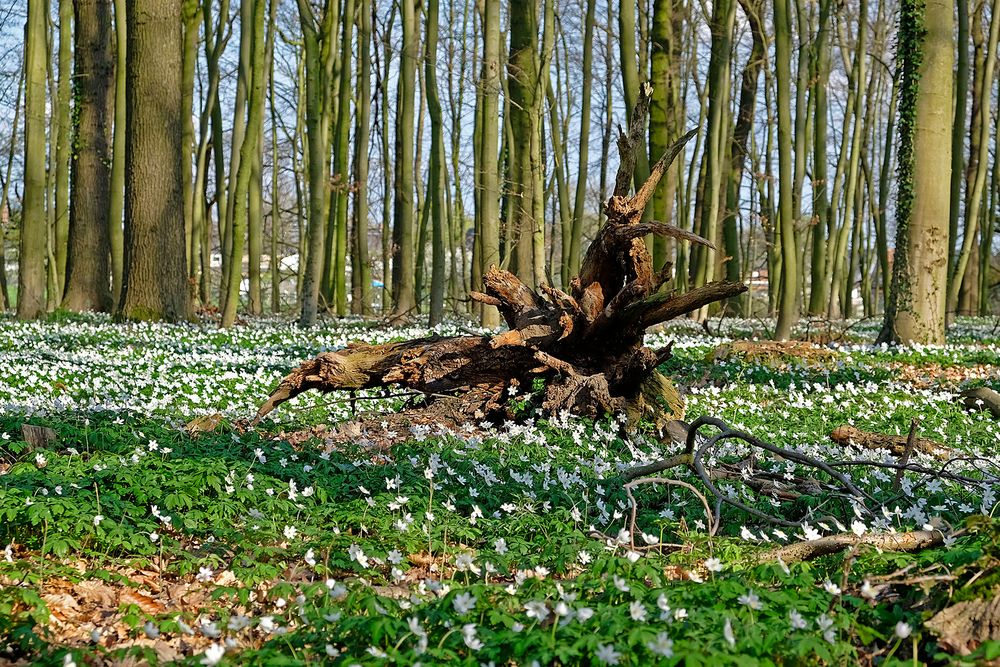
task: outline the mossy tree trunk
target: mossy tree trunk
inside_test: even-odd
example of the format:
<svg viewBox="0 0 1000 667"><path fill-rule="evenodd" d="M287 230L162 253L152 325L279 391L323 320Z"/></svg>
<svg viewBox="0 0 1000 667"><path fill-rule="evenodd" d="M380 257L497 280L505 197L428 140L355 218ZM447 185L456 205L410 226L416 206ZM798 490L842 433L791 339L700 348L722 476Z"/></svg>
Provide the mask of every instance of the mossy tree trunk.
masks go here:
<svg viewBox="0 0 1000 667"><path fill-rule="evenodd" d="M901 96L899 114L900 141L896 215L897 230L892 285L879 340L939 344L944 343L950 191L952 92L954 54L953 5L946 0L904 0L901 7L897 59L901 74Z"/></svg>
<svg viewBox="0 0 1000 667"><path fill-rule="evenodd" d="M77 94L75 145L76 151L71 170L71 184L72 190L65 294L62 305L69 310L109 312L113 304L108 280L110 251L109 224L111 144L114 102L113 88L112 19L112 0L74 0L76 30L74 63Z"/></svg>

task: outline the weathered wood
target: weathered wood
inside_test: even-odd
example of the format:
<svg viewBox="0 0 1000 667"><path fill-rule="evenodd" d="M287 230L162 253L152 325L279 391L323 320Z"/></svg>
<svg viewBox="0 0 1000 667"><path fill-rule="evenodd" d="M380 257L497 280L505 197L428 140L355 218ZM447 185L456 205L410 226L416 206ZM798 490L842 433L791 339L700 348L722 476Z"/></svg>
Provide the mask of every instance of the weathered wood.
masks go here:
<svg viewBox="0 0 1000 667"><path fill-rule="evenodd" d="M712 283L681 294L657 291L669 276L655 272L642 236L655 233L710 246L710 242L694 234L660 222L641 222L643 210L657 181L694 133L689 132L671 147L654 168L650 179L629 196L636 148L642 143L651 89L647 83L640 92L627 135L623 132L618 140L622 156L615 192L604 208L608 219L587 251L578 276L571 281L569 293L545 285L535 291L510 272L493 266L485 273L481 291L470 292L470 299L498 308L509 329L491 336L435 337L379 345L357 344L307 360L285 378L260 407L255 423L285 401L307 390L329 391L395 387L418 391L428 396L428 405L447 396L452 414L456 409L471 419L503 419L513 416L508 402L511 388L522 397L541 378L545 387L530 398L547 413L569 412L593 417L624 412L630 420L647 419L660 426L684 416L683 400L668 379L655 369L670 356L669 346L655 351L643 345L646 328L744 292L747 285L729 282Z"/></svg>
<svg viewBox="0 0 1000 667"><path fill-rule="evenodd" d="M903 456L906 451L909 438L905 436L883 434L866 431L850 425L842 425L833 430L830 437L835 442L842 445L853 445L870 449L887 449L897 456ZM931 439L915 436L912 440L914 449L919 452L929 455L941 460L948 460L953 454L952 450L941 443Z"/></svg>
<svg viewBox="0 0 1000 667"><path fill-rule="evenodd" d="M21 427L22 436L31 451L36 448L44 448L54 443L58 440L58 436L53 429L46 427L28 424L22 424Z"/></svg>
<svg viewBox="0 0 1000 667"><path fill-rule="evenodd" d="M780 559L786 563L793 563L813 559L862 545L867 545L882 551L903 552L914 552L944 543L944 534L939 530L916 530L911 532L875 534L871 533L860 535L852 533L844 533L826 536L818 539L789 544L761 554L758 558L761 563Z"/></svg>
<svg viewBox="0 0 1000 667"><path fill-rule="evenodd" d="M989 411L994 418L1000 419L1000 393L986 387L976 387L964 390L960 392L960 396L963 403L967 410L972 411Z"/></svg>

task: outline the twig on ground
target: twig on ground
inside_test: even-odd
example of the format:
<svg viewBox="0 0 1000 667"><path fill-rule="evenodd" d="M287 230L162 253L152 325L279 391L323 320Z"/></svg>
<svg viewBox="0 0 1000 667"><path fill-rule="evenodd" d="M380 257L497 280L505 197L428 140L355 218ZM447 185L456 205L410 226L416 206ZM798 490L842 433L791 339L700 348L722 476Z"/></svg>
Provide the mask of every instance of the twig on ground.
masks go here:
<svg viewBox="0 0 1000 667"><path fill-rule="evenodd" d="M638 504L632 492L632 488L645 484L664 484L670 486L677 486L687 489L700 500L704 508L710 537L714 535L715 523L713 519L713 515L706 498L699 490L689 483L679 480L660 477L648 477L634 480L627 483L623 487L631 503L630 524L630 538L633 549L635 548L635 527Z"/></svg>

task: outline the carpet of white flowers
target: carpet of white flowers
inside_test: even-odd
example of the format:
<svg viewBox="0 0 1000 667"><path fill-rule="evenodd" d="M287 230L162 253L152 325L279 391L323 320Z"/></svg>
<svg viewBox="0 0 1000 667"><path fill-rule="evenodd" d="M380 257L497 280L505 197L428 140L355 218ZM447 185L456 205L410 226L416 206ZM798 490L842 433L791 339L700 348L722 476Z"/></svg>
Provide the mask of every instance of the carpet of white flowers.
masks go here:
<svg viewBox="0 0 1000 667"><path fill-rule="evenodd" d="M901 583L900 572L959 577L979 566L976 585L1000 586L1000 573L981 568L984 558L1000 557L1000 530L981 516L996 515L1000 491L990 484L906 474L896 481L892 468L852 467L851 480L881 503L878 514L863 514L844 497L819 491L790 500L759 495L738 481L719 481L721 492L796 526L779 526L723 504L719 534L710 537L702 502L681 487L651 484L638 489L637 534L628 534L630 504L622 487L624 470L677 452L642 429L626 433L615 419L595 424L565 418L547 421L530 414L530 396L511 392L511 406L522 418L503 424L472 424L457 430L415 425L407 442L386 448L382 432L362 432L351 442L331 438L332 429L345 419L399 410L403 399L306 394L282 406L254 432L236 427L299 361L358 339L372 342L475 331L459 323L438 328L378 329L359 322L331 322L306 331L277 320L253 321L226 332L211 325L114 324L99 317L75 317L34 324L0 318L0 663L71 665L185 661L191 664L500 665L599 664L907 664L951 660L922 623L944 600L938 587ZM654 347L673 340L674 357L663 368L686 396L688 418L713 415L767 442L827 461L896 461L888 452L834 444L829 433L841 424L905 437L914 418L921 434L975 459L953 462L948 469L970 481L995 476L1000 459L1000 423L987 412L968 412L955 398L960 389L978 384L1000 389L1000 335L995 320L969 319L952 326L947 346L898 349L870 344L876 325L867 321L834 331L821 356L772 360L709 357L716 345L767 334L765 322L727 320L708 329L682 321L648 337ZM790 565L760 556L777 545L835 533L903 531L928 527L948 536L943 547L912 554L879 553L869 548ZM795 462L758 451L750 468L788 475L816 475ZM728 442L711 451L706 464L743 461L752 451L744 442ZM22 424L52 428L57 441L32 449L22 438ZM199 417L219 414L222 423L194 434L184 426ZM698 485L695 475L677 467L663 474ZM910 462L937 469L942 462L914 452ZM1000 648L987 642L969 664Z"/></svg>

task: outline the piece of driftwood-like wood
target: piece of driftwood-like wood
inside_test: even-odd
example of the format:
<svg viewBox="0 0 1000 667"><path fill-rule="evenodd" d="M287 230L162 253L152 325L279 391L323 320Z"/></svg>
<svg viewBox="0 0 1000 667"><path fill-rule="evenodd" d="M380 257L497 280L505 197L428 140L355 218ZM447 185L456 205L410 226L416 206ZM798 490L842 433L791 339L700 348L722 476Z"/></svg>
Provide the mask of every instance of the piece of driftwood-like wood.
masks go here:
<svg viewBox="0 0 1000 667"><path fill-rule="evenodd" d="M883 434L866 431L850 425L841 425L833 430L830 437L835 442L842 445L853 445L869 449L887 449L897 456L903 456L906 452L909 436ZM942 443L931 439L915 436L912 440L914 451L929 455L941 460L947 460L953 456L954 452Z"/></svg>

